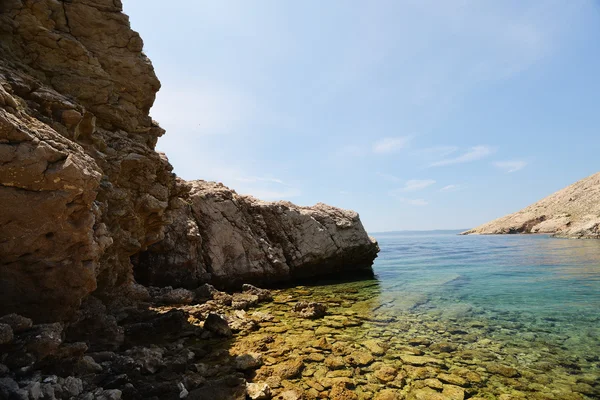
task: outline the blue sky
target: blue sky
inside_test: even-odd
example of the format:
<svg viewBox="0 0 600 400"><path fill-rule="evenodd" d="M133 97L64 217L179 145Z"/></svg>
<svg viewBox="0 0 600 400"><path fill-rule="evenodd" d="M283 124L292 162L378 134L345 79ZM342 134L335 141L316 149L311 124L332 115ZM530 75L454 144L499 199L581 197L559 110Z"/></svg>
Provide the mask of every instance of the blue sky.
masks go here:
<svg viewBox="0 0 600 400"><path fill-rule="evenodd" d="M158 143L182 178L220 181L242 193L270 200L285 199L305 206L323 202L358 211L368 231L468 228L520 209L565 186L598 171L600 143L600 3L592 0L550 1L418 0L338 1L222 0L216 1L180 0L175 8L157 0L125 0L124 7L135 30L139 31L163 86L150 113L168 132Z"/></svg>

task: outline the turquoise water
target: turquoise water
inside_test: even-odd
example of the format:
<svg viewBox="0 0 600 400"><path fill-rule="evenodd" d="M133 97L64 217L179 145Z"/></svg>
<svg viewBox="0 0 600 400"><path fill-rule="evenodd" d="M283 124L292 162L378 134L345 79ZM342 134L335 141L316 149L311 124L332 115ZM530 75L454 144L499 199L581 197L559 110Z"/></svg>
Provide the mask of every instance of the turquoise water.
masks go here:
<svg viewBox="0 0 600 400"><path fill-rule="evenodd" d="M573 240L552 238L545 235L458 236L458 232L384 233L376 235L381 247L381 251L374 267L383 294L404 297L408 295L422 295L429 306L444 311L445 306L460 304L471 307L478 312L503 315L512 314L525 318L551 322L561 321L584 327L596 328L600 326L600 242L592 240Z"/></svg>
<svg viewBox="0 0 600 400"><path fill-rule="evenodd" d="M266 354L270 364L263 368L301 358L306 366L301 375L285 383L303 389L309 398L330 398L328 390L336 379L348 384L359 400L376 399L436 400L440 399L507 400L519 399L548 400L577 400L600 399L600 241L558 239L541 235L459 236L457 232L374 233L382 249L374 265L375 279L345 282L314 282L310 285L275 291L275 302L264 305L261 310L275 317L239 342L236 354L240 354L269 335L279 335ZM328 306L327 315L323 319L305 320L297 317L290 306L298 301L316 301ZM335 367L323 365L323 357L343 356L343 363ZM364 357L365 351L371 353L361 365L355 365L356 353ZM323 339L331 346L330 351L323 347ZM317 386L320 393L308 394ZM395 375L388 378L381 371ZM259 372L257 381L265 377Z"/></svg>

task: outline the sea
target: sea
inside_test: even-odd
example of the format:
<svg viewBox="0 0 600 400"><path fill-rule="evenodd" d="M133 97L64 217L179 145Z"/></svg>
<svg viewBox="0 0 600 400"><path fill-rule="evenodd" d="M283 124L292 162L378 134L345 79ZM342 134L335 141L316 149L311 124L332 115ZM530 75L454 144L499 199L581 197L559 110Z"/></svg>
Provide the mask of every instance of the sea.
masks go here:
<svg viewBox="0 0 600 400"><path fill-rule="evenodd" d="M358 398L455 399L558 399L600 399L600 241L563 239L542 235L525 235L461 236L458 231L372 233L382 249L374 262L374 278L333 283L323 282L282 290L265 310L277 317L277 326L262 329L255 335L283 331L287 358L319 359L311 352L320 350L316 341L325 339L333 347L332 354L325 351L324 356L340 354L347 363L343 370L328 370L318 362L307 365L298 384L309 388L315 379L324 386L332 379L350 379ZM318 301L328 306L328 316L314 321L301 321L290 312L289 301ZM370 359L360 351L374 348L375 360ZM393 371L387 382L380 371ZM356 361L361 357L367 360L362 364Z"/></svg>

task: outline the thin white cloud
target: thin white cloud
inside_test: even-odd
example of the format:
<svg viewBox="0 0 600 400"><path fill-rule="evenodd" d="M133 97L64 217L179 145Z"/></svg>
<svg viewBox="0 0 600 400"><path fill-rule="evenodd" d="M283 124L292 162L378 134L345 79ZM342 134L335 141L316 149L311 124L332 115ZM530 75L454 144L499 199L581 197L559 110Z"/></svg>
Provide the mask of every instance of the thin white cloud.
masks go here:
<svg viewBox="0 0 600 400"><path fill-rule="evenodd" d="M435 167L451 165L469 162L476 161L484 158L492 154L493 150L488 146L482 145L472 147L467 151L461 155L457 157L451 158L447 158L430 164L430 167Z"/></svg>
<svg viewBox="0 0 600 400"><path fill-rule="evenodd" d="M454 192L459 190L460 189L460 185L455 184L451 184L443 187L438 191L443 192Z"/></svg>
<svg viewBox="0 0 600 400"><path fill-rule="evenodd" d="M428 179L430 180L408 180L403 187L395 190L395 192L413 192L422 190L436 183L436 181L434 180Z"/></svg>
<svg viewBox="0 0 600 400"><path fill-rule="evenodd" d="M429 202L423 199L417 198L419 199L402 198L397 199L403 203L419 207L426 206L430 203Z"/></svg>
<svg viewBox="0 0 600 400"><path fill-rule="evenodd" d="M411 136L404 136L400 137L389 137L383 138L375 142L372 147L373 152L378 154L382 154L393 153L406 147L411 139Z"/></svg>
<svg viewBox="0 0 600 400"><path fill-rule="evenodd" d="M524 168L527 164L527 162L518 160L512 160L510 161L506 161L494 162L493 165L497 168L501 169L507 173L511 173L516 172Z"/></svg>

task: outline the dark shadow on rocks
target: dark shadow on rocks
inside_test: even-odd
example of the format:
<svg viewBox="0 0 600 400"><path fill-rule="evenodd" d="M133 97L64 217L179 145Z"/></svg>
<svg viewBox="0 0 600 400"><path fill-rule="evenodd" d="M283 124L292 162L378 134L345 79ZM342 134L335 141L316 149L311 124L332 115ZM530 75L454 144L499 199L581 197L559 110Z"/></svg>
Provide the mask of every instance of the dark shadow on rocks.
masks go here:
<svg viewBox="0 0 600 400"><path fill-rule="evenodd" d="M235 321L226 315L235 311L232 306L240 295L255 302L240 303L244 309L271 298L268 291L248 286L244 293L232 296L218 291L209 285L204 285L193 292L182 289L168 289L150 288L150 301L133 306L111 309L95 298L87 299L79 315L80 319L70 325L56 324L32 325L31 320L3 316L0 321L10 322L1 325L0 350L0 398L47 398L36 393L54 393L56 399L168 399L244 399L246 395L246 380L257 365L244 364L241 368L239 357L232 356L229 350L236 340L233 333L257 327L237 314ZM187 300L187 304L167 303L181 299Z"/></svg>

